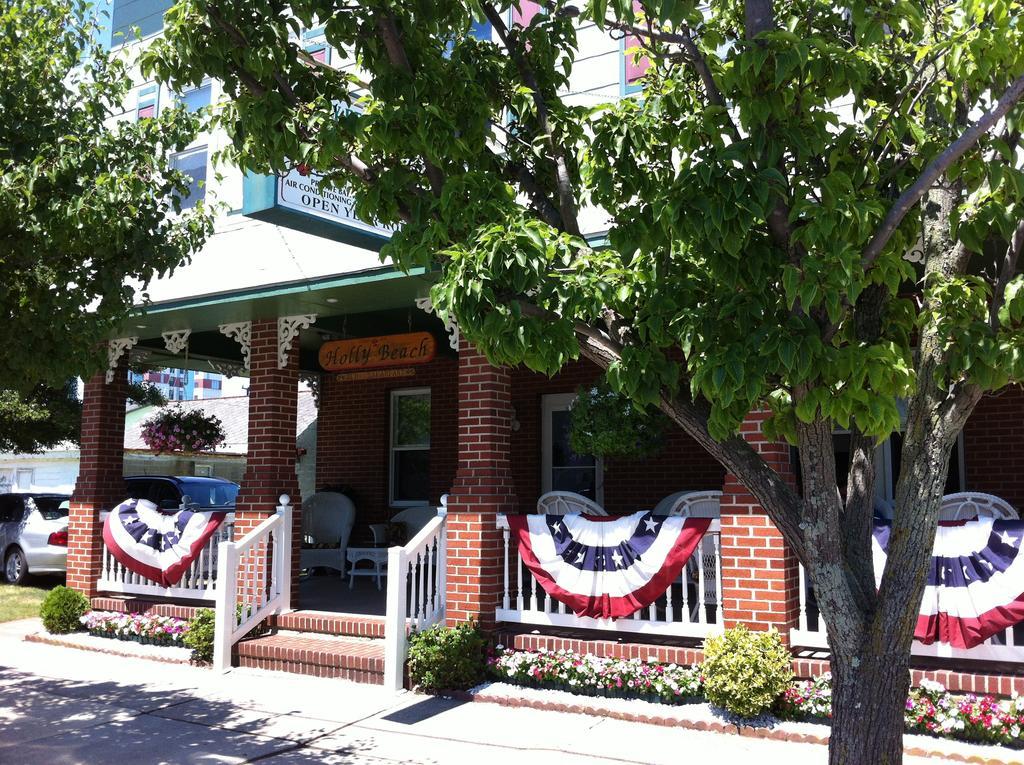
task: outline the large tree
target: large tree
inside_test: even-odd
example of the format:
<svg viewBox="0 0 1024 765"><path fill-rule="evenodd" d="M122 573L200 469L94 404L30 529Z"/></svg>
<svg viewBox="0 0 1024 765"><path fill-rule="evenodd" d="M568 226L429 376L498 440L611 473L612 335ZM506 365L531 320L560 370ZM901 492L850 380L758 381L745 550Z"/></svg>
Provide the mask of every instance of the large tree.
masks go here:
<svg viewBox="0 0 1024 765"><path fill-rule="evenodd" d="M105 341L126 317L153 275L170 271L199 247L210 230L210 217L202 207L181 216L174 215L187 191L187 178L169 166L170 153L184 147L196 133L198 117L173 108L156 118L122 119L132 86L128 58L110 55L99 42L90 4L80 0L7 0L0 9L0 319L7 341L0 357L0 388L9 403L23 396L22 403L36 408L40 383L56 386L47 396L53 402L67 377L92 374L106 364Z"/></svg>
<svg viewBox="0 0 1024 765"><path fill-rule="evenodd" d="M256 2L252 0L184 0L167 14L167 37L149 52L146 63L165 81L196 84L206 75L222 79L229 97L220 122L232 135L234 159L247 170L280 172L300 161L355 194L362 217L401 226L383 252L402 267L429 266L439 271L431 297L496 364L522 364L550 374L581 354L603 368L611 385L641 402L659 407L750 488L806 568L828 631L834 681L833 763L898 763L910 648L954 438L983 394L1024 378L1024 294L1016 263L1024 238L1018 99L1024 91L1024 7L1009 0L900 1L726 0L703 10L692 0L553 0L525 26L509 23L508 3L405 0ZM637 40L651 63L639 96L597 106L567 97L582 23ZM877 588L870 549L874 485L872 454L879 440L902 428L904 437L888 563ZM768 409L768 433L798 445L802 487L795 489L737 435L744 416ZM299 23L308 28L323 25L328 42L359 68L338 70L318 63L302 50ZM853 454L845 498L839 494L832 435L836 427L850 428ZM607 219L607 241L594 247L581 235L580 210L599 207ZM492 23L494 41L475 39L470 25L481 18Z"/></svg>

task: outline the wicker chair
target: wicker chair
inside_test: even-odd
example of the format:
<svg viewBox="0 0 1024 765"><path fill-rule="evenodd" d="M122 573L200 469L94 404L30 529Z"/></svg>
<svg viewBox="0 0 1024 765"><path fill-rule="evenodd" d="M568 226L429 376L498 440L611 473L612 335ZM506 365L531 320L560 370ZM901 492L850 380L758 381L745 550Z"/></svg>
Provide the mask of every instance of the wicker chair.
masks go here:
<svg viewBox="0 0 1024 765"><path fill-rule="evenodd" d="M657 515L677 516L716 519L720 517L720 505L721 491L683 491L672 494L660 501L653 512ZM703 538L698 547L704 580L704 601L705 607L718 604L717 584L716 580L717 564L714 548L709 549ZM697 577L696 555L687 562L687 577L696 584ZM693 608L698 608L699 604L694 604Z"/></svg>
<svg viewBox="0 0 1024 765"><path fill-rule="evenodd" d="M571 492L559 491L554 491L543 494L537 501L537 513L542 514L554 515L581 514L607 516L607 511L592 500L582 495Z"/></svg>
<svg viewBox="0 0 1024 765"><path fill-rule="evenodd" d="M355 506L346 495L334 492L318 492L311 497L302 505L303 542L316 547L303 547L300 556L300 568L323 567L335 569L344 577L346 565L346 552L355 517Z"/></svg>
<svg viewBox="0 0 1024 765"><path fill-rule="evenodd" d="M968 491L945 495L940 506L940 521L970 520L975 518L990 517L999 520L1017 520L1019 515L1016 509L1004 500L996 496L979 492L972 492Z"/></svg>

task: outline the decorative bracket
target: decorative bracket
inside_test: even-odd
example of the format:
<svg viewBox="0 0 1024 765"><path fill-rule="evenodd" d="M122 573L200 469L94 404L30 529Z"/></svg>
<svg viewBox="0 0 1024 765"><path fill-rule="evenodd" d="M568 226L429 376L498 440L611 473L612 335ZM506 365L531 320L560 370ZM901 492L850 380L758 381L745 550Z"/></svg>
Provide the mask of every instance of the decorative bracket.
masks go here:
<svg viewBox="0 0 1024 765"><path fill-rule="evenodd" d="M161 333L167 351L173 354L179 353L187 347L191 329L185 329L183 330L168 331Z"/></svg>
<svg viewBox="0 0 1024 765"><path fill-rule="evenodd" d="M316 321L317 314L307 314L305 315L283 316L278 318L278 367L282 369L286 368L288 363L288 354L291 348L292 342L298 335L301 330L310 326Z"/></svg>
<svg viewBox="0 0 1024 765"><path fill-rule="evenodd" d="M241 349L244 369L248 370L250 365L251 325L251 321L239 322L219 325L219 331L223 334L239 343Z"/></svg>
<svg viewBox="0 0 1024 765"><path fill-rule="evenodd" d="M313 396L314 404L318 410L320 405L321 378L320 374L315 372L301 372L299 376L300 380L305 381L310 389Z"/></svg>
<svg viewBox="0 0 1024 765"><path fill-rule="evenodd" d="M244 371L244 367L228 362L216 362L212 360L208 360L208 364L213 371L229 379L236 376L240 376Z"/></svg>
<svg viewBox="0 0 1024 765"><path fill-rule="evenodd" d="M124 353L131 350L139 341L139 337L135 336L131 337L114 339L108 342L108 366L105 377L105 382L109 384L113 382L115 370L119 360Z"/></svg>
<svg viewBox="0 0 1024 765"><path fill-rule="evenodd" d="M454 317L449 315L445 321L445 328L449 336L449 345L453 350L458 351L459 346L460 332ZM430 296L416 299L415 303L418 308L429 314L437 315L435 311Z"/></svg>

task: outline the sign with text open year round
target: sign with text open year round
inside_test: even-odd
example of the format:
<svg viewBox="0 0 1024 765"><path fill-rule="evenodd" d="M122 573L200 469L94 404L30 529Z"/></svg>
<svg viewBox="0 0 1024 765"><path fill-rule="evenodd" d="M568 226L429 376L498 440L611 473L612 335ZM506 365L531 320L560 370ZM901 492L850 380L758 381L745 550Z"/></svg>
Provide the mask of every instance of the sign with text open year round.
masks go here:
<svg viewBox="0 0 1024 765"><path fill-rule="evenodd" d="M293 169L286 176L278 179L277 190L277 203L279 207L299 212L386 238L391 236L394 228L373 225L365 222L355 216L354 201L349 195L337 189L322 185L322 176L312 173L304 175L297 169Z"/></svg>
<svg viewBox="0 0 1024 765"><path fill-rule="evenodd" d="M344 372L400 366L409 366L428 363L434 358L436 350L436 341L428 331L325 342L319 350L319 362L322 369L333 372Z"/></svg>

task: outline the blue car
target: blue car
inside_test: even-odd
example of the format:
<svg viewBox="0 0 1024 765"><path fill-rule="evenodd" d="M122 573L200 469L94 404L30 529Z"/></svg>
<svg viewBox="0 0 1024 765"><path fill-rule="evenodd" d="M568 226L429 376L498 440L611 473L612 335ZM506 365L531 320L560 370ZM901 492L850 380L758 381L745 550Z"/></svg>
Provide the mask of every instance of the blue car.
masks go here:
<svg viewBox="0 0 1024 765"><path fill-rule="evenodd" d="M233 512L239 488L238 484L224 479L192 476L134 476L125 478L127 492L126 496L135 499L146 499L152 501L159 509L171 511L180 509L184 497L188 497L191 504L198 506L198 510L209 511Z"/></svg>

